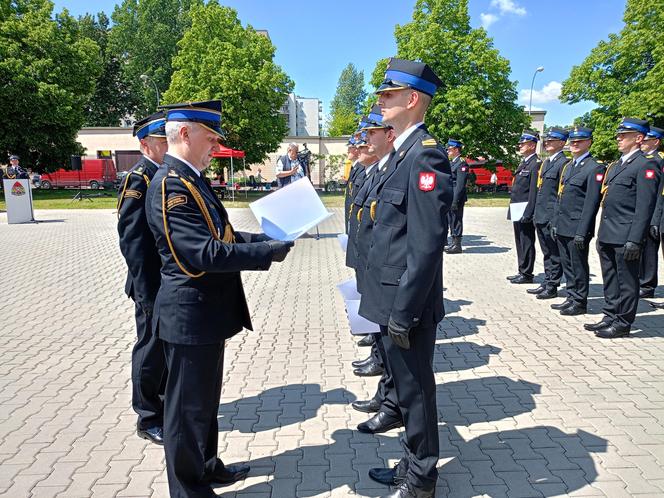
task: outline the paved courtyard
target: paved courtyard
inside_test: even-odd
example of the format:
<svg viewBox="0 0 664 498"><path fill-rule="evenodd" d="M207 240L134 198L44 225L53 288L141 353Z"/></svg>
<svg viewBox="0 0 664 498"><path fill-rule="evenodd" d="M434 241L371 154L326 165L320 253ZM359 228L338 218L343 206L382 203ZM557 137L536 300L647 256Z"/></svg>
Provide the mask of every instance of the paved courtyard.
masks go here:
<svg viewBox="0 0 664 498"><path fill-rule="evenodd" d="M465 254L445 257L446 317L439 328L434 363L438 388L440 454L438 496L664 496L664 313L641 303L632 338L603 342L581 328L585 321L598 321L603 300L598 261L593 250L590 317L561 317L548 307L551 301L538 301L504 279L516 269L511 227L501 208L475 208L466 210ZM133 306L123 294L125 264L119 252L113 211L40 211L37 225L6 225L6 215L0 214L1 286L0 313L0 495L10 497L168 497L162 448L135 437L135 416L130 405L130 354L134 337ZM333 285L350 276L335 238L343 226L341 209L321 227L322 238L302 238L284 263L273 265L272 271L243 274L255 329L228 342L222 402L219 410L220 454L226 462L248 461L252 468L249 479L233 487L217 489L221 496L263 498L378 496L387 490L367 477L368 468L395 463L401 453L397 431L374 437L353 430L366 416L352 409L349 402L373 395L377 378L356 378L349 363L368 354L349 334L342 300ZM236 229L257 230L250 211L237 209L230 214Z"/></svg>

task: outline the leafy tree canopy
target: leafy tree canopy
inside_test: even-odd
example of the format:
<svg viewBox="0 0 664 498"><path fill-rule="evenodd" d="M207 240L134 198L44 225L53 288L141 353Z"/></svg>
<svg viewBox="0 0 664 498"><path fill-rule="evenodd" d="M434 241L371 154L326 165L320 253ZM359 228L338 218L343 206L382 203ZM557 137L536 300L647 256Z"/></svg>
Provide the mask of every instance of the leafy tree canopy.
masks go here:
<svg viewBox="0 0 664 498"><path fill-rule="evenodd" d="M364 75L363 71L358 71L352 63L349 63L343 70L339 78L335 95L330 105L330 119L328 125L328 134L331 136L339 136L352 134L356 129L366 95L364 88Z"/></svg>

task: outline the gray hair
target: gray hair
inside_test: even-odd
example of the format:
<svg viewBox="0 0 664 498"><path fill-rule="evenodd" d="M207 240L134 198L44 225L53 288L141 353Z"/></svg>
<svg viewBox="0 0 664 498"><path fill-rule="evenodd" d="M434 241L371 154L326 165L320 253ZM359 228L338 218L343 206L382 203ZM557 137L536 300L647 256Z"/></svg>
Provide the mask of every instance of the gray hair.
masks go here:
<svg viewBox="0 0 664 498"><path fill-rule="evenodd" d="M289 151L294 149L298 149L299 148L297 143L291 142L293 143L289 143L287 150Z"/></svg>
<svg viewBox="0 0 664 498"><path fill-rule="evenodd" d="M191 128L188 122L172 121L167 121L165 127L165 131L168 143L179 143L180 139L179 133L182 128Z"/></svg>

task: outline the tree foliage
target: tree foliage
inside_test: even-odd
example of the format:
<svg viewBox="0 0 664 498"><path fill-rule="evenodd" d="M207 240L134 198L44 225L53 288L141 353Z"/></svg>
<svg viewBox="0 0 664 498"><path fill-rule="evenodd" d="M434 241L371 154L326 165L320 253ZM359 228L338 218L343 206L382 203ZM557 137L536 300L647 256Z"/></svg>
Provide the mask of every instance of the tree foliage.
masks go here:
<svg viewBox="0 0 664 498"><path fill-rule="evenodd" d="M352 63L349 63L343 70L339 78L335 95L330 104L330 119L328 125L328 134L331 136L339 136L352 134L357 128L358 120L363 109L363 105L367 95L364 89L364 75L363 71L358 71Z"/></svg>
<svg viewBox="0 0 664 498"><path fill-rule="evenodd" d="M288 130L286 122L279 112L293 86L292 82L282 69L273 62L275 49L269 38L257 33L251 26L243 28L234 9L218 5L217 0L212 0L206 5L195 5L191 11L192 25L179 44L179 53L173 60L174 71L170 87L164 95L164 102L171 102L222 99L222 126L227 135L225 146L245 150L247 163L263 162L269 152L276 150Z"/></svg>
<svg viewBox="0 0 664 498"><path fill-rule="evenodd" d="M108 39L111 31L109 17L102 12L96 15L87 14L79 18L81 34L95 41L99 47L102 67L101 74L96 80L95 91L88 104L85 126L119 126L122 119L132 113L136 105L135 99L131 92L131 87L127 83L123 76L121 63L118 57L108 49Z"/></svg>
<svg viewBox="0 0 664 498"><path fill-rule="evenodd" d="M108 50L121 62L123 77L129 88L135 113L138 118L148 115L156 110L157 103L156 86L160 94L169 87L173 71L172 60L177 52L177 44L191 24L190 9L193 5L202 5L202 0L123 0L122 4L117 6L112 15L113 27L108 40ZM141 74L151 78L145 83L141 78Z"/></svg>
<svg viewBox="0 0 664 498"><path fill-rule="evenodd" d="M530 121L517 102L516 82L510 81L510 63L494 48L492 40L483 28L471 29L467 0L416 0L412 20L409 24L396 26L397 57L426 62L444 83L434 97L427 114L426 121L430 131L442 140L451 137L460 138L466 145L464 153L473 156L485 156L502 159L504 163L514 165L519 162L515 154L515 145L522 130ZM373 86L379 85L384 73L378 65L372 76ZM379 65L385 64L385 60L380 60Z"/></svg>
<svg viewBox="0 0 664 498"><path fill-rule="evenodd" d="M47 0L21 0L13 2L3 2L0 11L0 112L4 117L0 133L0 161L4 161L8 153L16 153L21 156L22 164L42 171L57 169L69 163L69 155L83 152L81 146L75 140L78 132L85 121L87 104L94 91L95 81L101 70L99 48L93 40L82 35L77 21L65 11L53 17L53 4Z"/></svg>
<svg viewBox="0 0 664 498"><path fill-rule="evenodd" d="M622 116L629 116L650 119L653 124L660 126L664 125L664 101L662 94L664 86L664 11L661 1L639 0L627 0L624 18L625 25L619 34L610 34L608 41L601 41L581 64L573 68L568 79L563 83L560 101L574 103L582 101L591 101L597 104L596 108L577 119L576 123L594 128L593 153L601 159L616 159L619 153L614 139L615 131Z"/></svg>

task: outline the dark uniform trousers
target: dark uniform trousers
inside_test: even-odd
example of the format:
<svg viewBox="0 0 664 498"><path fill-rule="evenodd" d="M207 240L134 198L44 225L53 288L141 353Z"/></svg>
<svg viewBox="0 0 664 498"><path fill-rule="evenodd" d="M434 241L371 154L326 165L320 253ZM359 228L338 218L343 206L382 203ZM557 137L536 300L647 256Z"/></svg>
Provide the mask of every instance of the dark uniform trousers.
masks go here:
<svg viewBox="0 0 664 498"><path fill-rule="evenodd" d="M468 175L468 164L458 155L454 160L450 161L450 165L452 174L452 179L454 194L453 201L458 205L456 210L450 209L447 214L447 227L446 234L448 230L452 237L463 237L463 224L464 206L467 199L466 187Z"/></svg>
<svg viewBox="0 0 664 498"><path fill-rule="evenodd" d="M135 315L137 339L132 352L132 406L138 417L137 426L140 430L163 426L163 405L160 396L164 394L164 382L166 370L163 346L153 332L151 313L160 283L160 259L154 237L147 223L145 200L149 183L159 168L144 156L130 171L125 178L120 189L117 208L119 241L121 251L129 267L124 291L135 301Z"/></svg>
<svg viewBox="0 0 664 498"><path fill-rule="evenodd" d="M272 251L263 234L250 234L233 230L224 207L205 181L178 159L167 154L163 165L155 175L147 193L147 217L162 259L161 283L155 304L153 329L164 344L168 372L164 405L164 446L170 494L171 498L210 498L216 496L211 486L214 475L223 469L223 463L217 456L218 428L217 417L222 381L224 342L245 328L253 330L240 274L241 270L267 270L271 265Z"/></svg>
<svg viewBox="0 0 664 498"><path fill-rule="evenodd" d="M526 160L522 161L515 173L511 194L511 203L528 202L522 218L532 220L535 208L537 189L537 174L540 164L538 156L534 154ZM536 255L535 242L536 227L532 221L524 222L513 220L513 225L518 264L518 270L520 274L528 278L532 278Z"/></svg>
<svg viewBox="0 0 664 498"><path fill-rule="evenodd" d="M653 239L648 235L646 238L643 250L640 268L640 288L644 291L649 292L655 290L658 284L658 264L660 240ZM662 192L664 189L664 153L660 152L656 152L651 154L658 164L658 173L660 177L657 192L657 198L656 205L650 225L660 227L660 233L663 220L662 215ZM664 245L662 245L663 250L664 252Z"/></svg>
<svg viewBox="0 0 664 498"><path fill-rule="evenodd" d="M408 464L407 481L427 491L435 487L439 454L435 383L432 364L436 325L444 316L442 270L442 247L445 234L444 221L453 197L450 166L445 151L421 126L411 133L385 165L385 170L368 201L376 200L374 221L359 311L360 315L380 325L388 367L392 374L399 408L405 427L404 462ZM394 344L386 331L390 318L396 323L409 328L410 349L403 349Z"/></svg>
<svg viewBox="0 0 664 498"><path fill-rule="evenodd" d="M612 320L615 327L629 330L635 318L639 299L639 276L640 258L628 261L624 260L624 245L627 241L643 246L655 207L659 174L656 160L637 151L627 159L619 161L607 169L604 183L606 187L597 245L602 273L606 305L603 310L605 315Z"/></svg>
<svg viewBox="0 0 664 498"><path fill-rule="evenodd" d="M579 250L574 243L574 238L559 235L557 236L560 257L566 281L566 285L565 289L568 299L570 299L576 304L586 307L589 289L589 244L586 244L582 250Z"/></svg>
<svg viewBox="0 0 664 498"><path fill-rule="evenodd" d="M544 284L548 287L559 287L563 272L558 244L553 238L551 232L551 226L548 222L547 224L537 224L536 227L537 236L543 256L543 262L545 274L545 279Z"/></svg>

